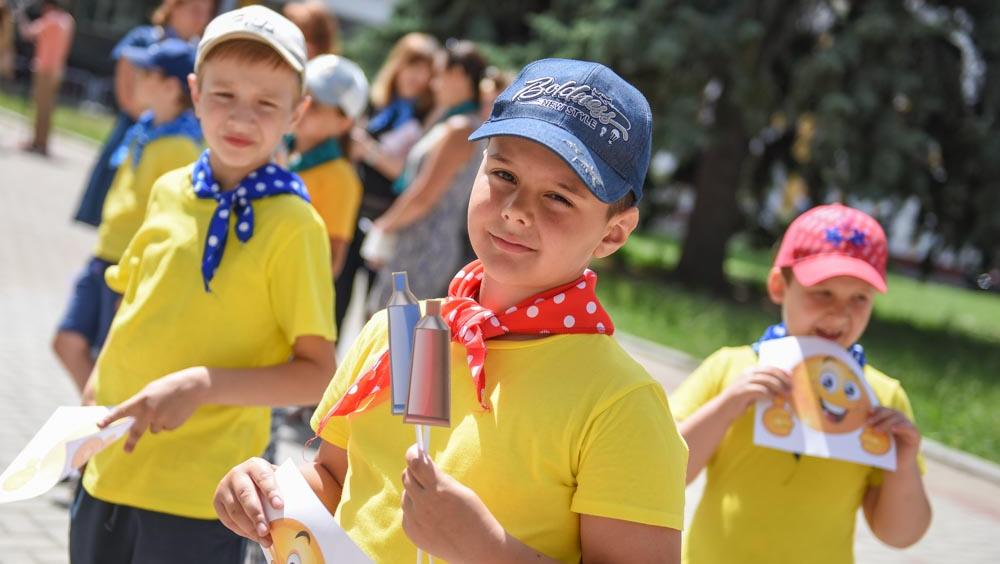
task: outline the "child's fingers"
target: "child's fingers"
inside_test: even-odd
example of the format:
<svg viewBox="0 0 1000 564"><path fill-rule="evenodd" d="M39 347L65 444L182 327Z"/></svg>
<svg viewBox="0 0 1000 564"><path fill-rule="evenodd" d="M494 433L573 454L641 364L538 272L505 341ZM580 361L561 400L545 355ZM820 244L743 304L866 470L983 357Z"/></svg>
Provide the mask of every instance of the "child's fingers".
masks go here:
<svg viewBox="0 0 1000 564"><path fill-rule="evenodd" d="M257 488L249 474L242 472L237 472L232 475L231 487L237 503L237 507L233 514L244 514L248 520L249 531L254 531L257 537L263 537L268 534L269 528Z"/></svg>
<svg viewBox="0 0 1000 564"><path fill-rule="evenodd" d="M283 501L280 496L278 486L273 468L269 462L259 458L254 458L249 461L247 471L256 486L260 491L265 499L269 501L272 507L276 509L281 509L283 505Z"/></svg>
<svg viewBox="0 0 1000 564"><path fill-rule="evenodd" d="M103 429L115 421L128 416L138 416L145 406L143 399L139 396L135 396L111 408L108 413L102 419L97 422L97 426Z"/></svg>
<svg viewBox="0 0 1000 564"><path fill-rule="evenodd" d="M413 444L407 451L406 455L407 465L407 469L412 479L419 483L422 488L432 488L437 482L436 470L434 465L430 458L425 454L420 452L416 444Z"/></svg>
<svg viewBox="0 0 1000 564"><path fill-rule="evenodd" d="M149 426L151 417L145 410L137 414L134 414L135 419L132 425L129 429L124 446L125 452L129 453L133 452L137 443Z"/></svg>
<svg viewBox="0 0 1000 564"><path fill-rule="evenodd" d="M754 373L762 376L768 381L774 382L786 391L792 389L792 382L790 376L784 371L775 367L767 366L757 367Z"/></svg>
<svg viewBox="0 0 1000 564"><path fill-rule="evenodd" d="M256 528L254 524L246 514L242 512L242 508L231 491L225 488L220 494L216 496L214 503L217 514L225 526L241 536L257 541L259 536L256 532Z"/></svg>

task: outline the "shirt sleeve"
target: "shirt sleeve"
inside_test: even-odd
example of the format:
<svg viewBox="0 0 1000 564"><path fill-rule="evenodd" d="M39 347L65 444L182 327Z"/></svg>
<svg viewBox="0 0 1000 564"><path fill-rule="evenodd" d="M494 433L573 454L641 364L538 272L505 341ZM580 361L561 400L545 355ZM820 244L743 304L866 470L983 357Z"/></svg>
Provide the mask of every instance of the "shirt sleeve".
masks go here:
<svg viewBox="0 0 1000 564"><path fill-rule="evenodd" d="M270 299L275 317L289 344L294 345L295 340L302 336L318 336L331 341L336 338L333 316L333 283L330 268L330 253L328 240L318 218L312 215L315 219L298 228L283 246L279 247L269 265L268 270Z"/></svg>
<svg viewBox="0 0 1000 564"><path fill-rule="evenodd" d="M345 394L352 384L371 366L375 363L381 353L378 337L380 330L384 336L386 325L384 310L375 315L365 326L339 365L311 419L310 424L313 430L325 441L346 450L350 434L348 417L332 417L321 430L320 425L324 417Z"/></svg>
<svg viewBox="0 0 1000 564"><path fill-rule="evenodd" d="M915 419L910 402L906 393L902 386L897 384L894 388L890 399L886 406L898 411L907 417L911 421L915 422ZM868 477L868 482L870 486L880 486L884 481L884 470L877 468L873 468ZM926 474L926 463L922 452L917 454L917 463L921 474Z"/></svg>
<svg viewBox="0 0 1000 564"><path fill-rule="evenodd" d="M659 384L651 383L630 391L601 412L594 420L583 441L577 478L577 488L571 504L572 512L618 519L681 530L684 518L685 475L688 455L687 448L673 421L663 389Z"/></svg>
<svg viewBox="0 0 1000 564"><path fill-rule="evenodd" d="M332 187L339 196L339 203L328 217L323 217L327 222L327 230L330 236L350 242L353 238L357 222L358 211L360 207L362 195L362 188L359 178L351 165L344 163L343 167L339 168L339 173L336 177L336 184Z"/></svg>
<svg viewBox="0 0 1000 564"><path fill-rule="evenodd" d="M679 421L685 419L710 400L720 393L725 385L723 381L728 369L730 355L728 349L721 349L705 359L699 367L674 391L670 395L670 406L675 418Z"/></svg>

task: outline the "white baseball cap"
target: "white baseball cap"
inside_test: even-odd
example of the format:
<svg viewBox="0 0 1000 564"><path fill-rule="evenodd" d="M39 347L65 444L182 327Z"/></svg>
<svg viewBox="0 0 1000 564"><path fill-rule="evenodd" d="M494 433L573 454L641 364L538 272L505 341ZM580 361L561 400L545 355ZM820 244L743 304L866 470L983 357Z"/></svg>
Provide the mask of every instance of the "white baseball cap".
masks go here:
<svg viewBox="0 0 1000 564"><path fill-rule="evenodd" d="M196 72L207 54L216 46L225 41L236 39L245 39L262 42L270 46L301 76L305 68L306 56L305 41L303 33L295 24L275 11L259 5L251 5L238 9L220 14L208 24L198 46L195 67Z"/></svg>
<svg viewBox="0 0 1000 564"><path fill-rule="evenodd" d="M313 99L324 105L340 108L346 116L355 119L361 116L367 107L369 84L361 68L351 60L335 55L329 54L315 57L306 64L304 78L306 88Z"/></svg>

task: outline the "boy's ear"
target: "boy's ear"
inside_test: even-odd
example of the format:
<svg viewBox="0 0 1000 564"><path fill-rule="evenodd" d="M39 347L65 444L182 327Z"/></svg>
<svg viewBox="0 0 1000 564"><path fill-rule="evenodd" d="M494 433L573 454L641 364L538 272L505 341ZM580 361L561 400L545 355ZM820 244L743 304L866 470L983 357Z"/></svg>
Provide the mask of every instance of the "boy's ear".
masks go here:
<svg viewBox="0 0 1000 564"><path fill-rule="evenodd" d="M187 80L193 106L194 106L196 115L198 114L198 106L200 98L200 91L197 80L196 74L191 73L187 76Z"/></svg>
<svg viewBox="0 0 1000 564"><path fill-rule="evenodd" d="M787 284L784 275L779 267L773 267L770 272L767 281L767 288L768 294L772 302L779 305L783 303L785 293L787 289Z"/></svg>
<svg viewBox="0 0 1000 564"><path fill-rule="evenodd" d="M611 217L610 219L605 234L593 253L594 258L603 258L612 254L622 247L627 241L632 232L636 229L639 219L639 212L637 206L633 206Z"/></svg>
<svg viewBox="0 0 1000 564"><path fill-rule="evenodd" d="M289 126L289 132L294 129L305 114L312 102L311 96L307 95L303 95L293 111Z"/></svg>

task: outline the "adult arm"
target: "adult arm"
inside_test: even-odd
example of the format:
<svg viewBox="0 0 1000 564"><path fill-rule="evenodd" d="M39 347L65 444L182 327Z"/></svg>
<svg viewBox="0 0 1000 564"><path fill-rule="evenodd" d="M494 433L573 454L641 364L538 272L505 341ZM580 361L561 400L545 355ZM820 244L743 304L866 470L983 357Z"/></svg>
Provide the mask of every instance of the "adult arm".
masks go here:
<svg viewBox="0 0 1000 564"><path fill-rule="evenodd" d="M446 192L454 177L471 156L476 145L467 140L472 130L466 123L460 125L449 124L449 129L428 157L426 162L407 189L375 223L376 228L389 233L401 230L421 219L433 209Z"/></svg>

